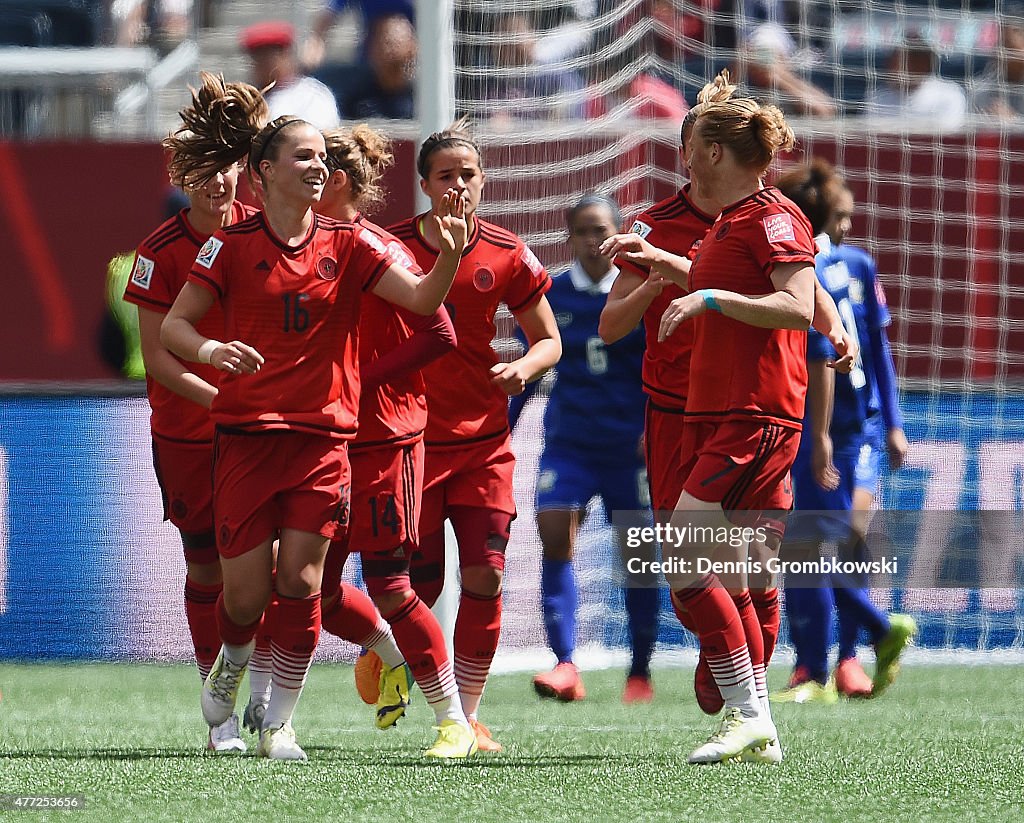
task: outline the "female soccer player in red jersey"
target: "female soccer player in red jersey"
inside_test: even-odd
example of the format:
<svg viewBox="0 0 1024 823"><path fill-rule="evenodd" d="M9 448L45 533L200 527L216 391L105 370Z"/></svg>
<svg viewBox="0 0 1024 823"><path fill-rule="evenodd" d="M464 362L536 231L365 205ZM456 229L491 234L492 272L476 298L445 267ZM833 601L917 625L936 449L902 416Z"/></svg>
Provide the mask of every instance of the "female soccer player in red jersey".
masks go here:
<svg viewBox="0 0 1024 823"><path fill-rule="evenodd" d="M212 499L213 425L208 410L217 393L218 371L209 364L186 364L160 343L160 324L184 284L197 252L217 229L241 221L257 211L235 200L239 168L235 162L216 171L203 185L186 186L184 180L172 173L172 183L185 189L190 205L165 222L140 243L124 298L138 307L141 348L146 367L147 390L152 411L151 422L155 471L163 495L165 515L181 533L186 565L184 595L186 616L201 677L206 680L220 647L215 614L216 601L222 589L220 564L216 548ZM232 714L224 723L210 728L207 747L217 753L244 752L247 746L240 736L238 716ZM224 318L218 307L202 320L203 333L220 334ZM219 83L213 76L203 76L204 83Z"/></svg>
<svg viewBox="0 0 1024 823"><path fill-rule="evenodd" d="M210 363L224 372L210 412L217 427L214 472L214 511L224 584L217 615L223 647L205 684L202 702L207 723L222 723L233 711L238 685L254 646L253 639L273 589L278 599L272 637L274 686L260 735L259 754L276 759L305 760L290 724L319 635L322 572L328 542L346 528L349 512L349 469L346 446L356 431L359 390L357 349L360 296L366 290L419 314L435 313L450 286L464 245L466 228L461 199L454 191L444 197L434 223L441 248L437 266L422 279L408 271L371 231L316 215L311 206L320 200L328 175L324 137L306 121L284 116L262 128L255 108L245 96L226 94L220 105L211 106L175 138L186 181L200 182L212 159L236 160L246 156L265 200L263 212L215 234L199 252L187 282L161 326L164 345L188 361ZM199 333L196 326L218 299L224 306L226 343ZM275 579L272 574L274 539L279 539Z"/></svg>
<svg viewBox="0 0 1024 823"><path fill-rule="evenodd" d="M458 337L457 349L424 368L428 408L423 506L420 524L420 554L413 558L411 571L414 590L426 602L433 605L442 590L444 573L444 519L450 518L459 544L462 591L454 635L455 673L464 709L474 727L481 751L500 751L500 747L476 716L499 636L504 555L515 510L512 487L514 456L509 447L508 399L559 361L561 349L557 325L544 293L551 287L547 272L528 247L515 235L475 216L485 179L479 150L461 121L429 137L421 147L417 163L422 191L431 199L433 210L389 228L406 244L422 268L432 266L440 246L436 216L444 212L446 191L456 188L464 203L471 232L446 304ZM511 363L500 363L490 344L495 334L495 313L503 301L521 325L530 346L524 355Z"/></svg>
<svg viewBox="0 0 1024 823"><path fill-rule="evenodd" d="M431 609L411 590L409 561L418 544L417 532L422 491L424 456L423 434L428 420L422 367L455 348L456 338L447 311L442 307L429 318L400 309L372 295L364 296L360 312L360 368L362 384L358 433L349 448L353 488L349 529L329 548L324 579L324 627L336 634L351 629L352 619L333 606L333 593L349 552L361 552L363 578L376 606L393 629L402 656L389 660L380 649L382 667L378 697L378 726L408 699L407 671L411 670L437 719L438 739L427 753L442 757L458 756L475 747L476 738L463 712L442 629ZM337 219L353 222L373 233L411 272L422 272L406 247L394 236L365 218L365 210L383 201L380 178L393 159L387 138L364 125L326 132L327 164L331 173L316 211ZM370 636L383 628L363 619Z"/></svg>
<svg viewBox="0 0 1024 823"><path fill-rule="evenodd" d="M718 732L689 756L692 763L718 762L739 757L774 763L782 759L764 685L764 638L752 608L738 607L718 576L699 561L728 555L733 533L752 543L751 557L763 559L764 543L778 544L782 517L793 501L788 475L798 447L806 384L806 331L814 317L814 246L810 226L798 207L773 188L764 188L760 179L779 151L793 147L793 134L779 109L746 98L706 103L697 117L685 151L694 187L725 206L701 244L689 274L690 293L669 303L660 325L659 340L667 339L685 321L696 317L683 441L685 481L671 524L683 529L696 521L731 537L711 543L689 529L676 548L692 565L671 578L674 605L696 629L709 666L724 700L726 712ZM756 525L759 539L749 536Z"/></svg>
<svg viewBox="0 0 1024 823"><path fill-rule="evenodd" d="M652 506L664 521L677 503L685 478L682 468L692 456L683 450L683 435L694 331L692 324L681 326L669 339L657 339L662 316L671 301L687 294L687 278L691 263L716 215L728 204L716 201L713 193L691 184L637 217L629 234L609 238L602 251L617 258L621 269L601 319L600 333L606 342L618 340L643 320L647 330L647 347L644 360L644 387L648 395L645 441ZM737 605L751 625L756 620L761 625L767 665L779 626L778 594L775 585L731 591ZM834 303L823 289L815 289L815 327L829 336L846 355L835 366L849 371L853 361L852 342L846 334ZM688 142L697 118L707 103L729 101L736 89L725 70L701 91L698 104L685 116L681 129L680 156L685 166ZM721 695L702 652L695 674L694 685L698 703L705 712L716 715L722 708ZM684 611L680 616L689 631L698 634Z"/></svg>

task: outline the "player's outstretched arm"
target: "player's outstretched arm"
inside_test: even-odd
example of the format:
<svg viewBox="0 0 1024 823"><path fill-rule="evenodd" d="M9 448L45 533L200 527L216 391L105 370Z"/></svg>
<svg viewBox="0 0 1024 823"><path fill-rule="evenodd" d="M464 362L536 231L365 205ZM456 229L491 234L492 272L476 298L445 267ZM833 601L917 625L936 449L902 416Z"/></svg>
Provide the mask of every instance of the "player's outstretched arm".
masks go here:
<svg viewBox="0 0 1024 823"><path fill-rule="evenodd" d="M425 316L402 310L398 312L413 334L404 340L400 344L372 362L361 372L361 384L362 388L373 387L396 380L422 368L455 348L457 344L456 334L447 310L442 305L432 316Z"/></svg>
<svg viewBox="0 0 1024 823"><path fill-rule="evenodd" d="M672 301L664 313L659 330L659 340L665 340L684 322L709 310L719 311L726 316L759 328L789 329L806 331L810 326L813 314L815 276L813 268L800 262L776 266L770 278L777 291L763 296L750 296L720 289L703 289Z"/></svg>
<svg viewBox="0 0 1024 823"><path fill-rule="evenodd" d="M833 446L830 434L835 392L835 373L828 366L828 361L823 359L809 359L807 364L808 374L808 383L806 401L809 409L810 431L804 434L811 437L812 451L812 472L814 480L821 488L831 491L838 487L840 476L833 462Z"/></svg>
<svg viewBox="0 0 1024 823"><path fill-rule="evenodd" d="M147 374L159 383L177 394L208 409L217 393L217 388L190 370L161 343L160 338L161 325L165 315L139 306L138 312L141 348Z"/></svg>
<svg viewBox="0 0 1024 823"><path fill-rule="evenodd" d="M815 277L814 308L814 318L811 326L828 339L835 349L838 356L836 360L827 364L840 373L847 374L851 372L859 354L859 346L846 328L833 298Z"/></svg>
<svg viewBox="0 0 1024 823"><path fill-rule="evenodd" d="M263 356L253 348L240 341L226 343L205 337L196 330L195 326L206 314L214 302L214 296L209 290L188 281L182 289L161 325L160 341L170 351L187 361L209 363L219 370L241 374L252 374L259 370L264 362Z"/></svg>
<svg viewBox="0 0 1024 823"><path fill-rule="evenodd" d="M440 307L452 284L467 240L468 229L463 198L453 189L449 189L442 198L438 214L432 216L438 229L440 249L439 254L432 269L421 279L400 265L394 264L382 275L372 290L378 297L420 315L431 315Z"/></svg>
<svg viewBox="0 0 1024 823"><path fill-rule="evenodd" d="M601 253L613 259L618 258L649 268L651 272L656 273L678 285L685 290L689 290L688 281L691 262L688 258L670 253L653 245L636 233L624 233L614 235L603 242L601 248Z"/></svg>
<svg viewBox="0 0 1024 823"><path fill-rule="evenodd" d="M497 363L491 369L491 380L510 396L522 393L527 384L539 378L559 361L562 352L560 335L554 315L547 298L542 296L535 304L515 314L516 319L525 335L529 345L523 356L509 363Z"/></svg>
<svg viewBox="0 0 1024 823"><path fill-rule="evenodd" d="M646 279L629 271L621 270L614 282L599 320L598 333L604 343L608 345L618 341L633 331L642 320L645 313L653 301L662 291L666 282L661 276L653 273Z"/></svg>

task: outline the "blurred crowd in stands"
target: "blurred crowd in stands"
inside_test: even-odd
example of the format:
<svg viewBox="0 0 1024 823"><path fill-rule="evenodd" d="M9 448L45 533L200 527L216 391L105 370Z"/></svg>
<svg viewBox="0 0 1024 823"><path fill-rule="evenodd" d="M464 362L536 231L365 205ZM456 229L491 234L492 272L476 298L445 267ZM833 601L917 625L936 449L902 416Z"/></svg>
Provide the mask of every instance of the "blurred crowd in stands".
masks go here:
<svg viewBox="0 0 1024 823"><path fill-rule="evenodd" d="M975 115L1011 120L1024 118L1024 3L1008 0L896 0L866 4L858 0L651 0L637 4L611 0L554 1L547 4L523 4L517 13L489 11L487 3L456 3L456 88L462 107L477 120L560 120L605 117L679 121L693 102L696 91L723 66L751 93L777 104L791 115L919 118L953 129ZM303 33L284 21L265 20L239 32L239 48L251 58L252 81L263 85L275 80L271 108L305 115L323 127L341 120L414 119L417 52L414 0L328 0ZM0 7L0 45L45 46L105 44L147 45L164 54L201 26L217 25L218 6L232 0L5 0ZM330 32L341 14L358 14L358 39L344 55L332 54Z"/></svg>

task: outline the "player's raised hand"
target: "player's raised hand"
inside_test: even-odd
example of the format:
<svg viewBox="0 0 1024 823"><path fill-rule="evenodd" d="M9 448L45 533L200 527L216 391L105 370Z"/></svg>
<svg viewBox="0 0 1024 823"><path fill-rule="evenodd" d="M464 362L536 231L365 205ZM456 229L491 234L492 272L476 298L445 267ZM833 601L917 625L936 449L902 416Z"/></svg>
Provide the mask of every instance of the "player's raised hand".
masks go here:
<svg viewBox="0 0 1024 823"><path fill-rule="evenodd" d="M468 237L468 223L465 212L465 200L456 189L449 189L442 197L438 211L433 216L441 242L441 251L461 255L465 247Z"/></svg>
<svg viewBox="0 0 1024 823"><path fill-rule="evenodd" d="M526 388L528 375L523 372L521 366L516 362L510 363L498 363L490 368L491 381L510 396L521 394Z"/></svg>
<svg viewBox="0 0 1024 823"><path fill-rule="evenodd" d="M706 308L703 296L698 293L690 293L671 302L664 312L660 323L658 340L661 342L668 338L682 323L705 312Z"/></svg>
<svg viewBox="0 0 1024 823"><path fill-rule="evenodd" d="M258 372L265 361L263 356L254 348L240 341L219 344L211 353L209 363L219 370L235 374L252 374Z"/></svg>
<svg viewBox="0 0 1024 823"><path fill-rule="evenodd" d="M634 233L623 233L613 235L604 241L599 249L601 253L610 258L621 257L626 260L648 266L655 266L661 259L659 250L639 235Z"/></svg>
<svg viewBox="0 0 1024 823"><path fill-rule="evenodd" d="M828 333L828 338L839 356L837 360L827 362L827 366L834 369L839 373L850 374L859 355L859 347L856 341L842 324L839 324Z"/></svg>

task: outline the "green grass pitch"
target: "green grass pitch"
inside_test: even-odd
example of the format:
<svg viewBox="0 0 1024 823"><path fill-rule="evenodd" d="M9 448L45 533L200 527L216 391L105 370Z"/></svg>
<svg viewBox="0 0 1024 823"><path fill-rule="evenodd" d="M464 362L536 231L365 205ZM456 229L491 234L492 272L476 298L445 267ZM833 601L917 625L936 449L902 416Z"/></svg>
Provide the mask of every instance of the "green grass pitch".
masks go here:
<svg viewBox="0 0 1024 823"><path fill-rule="evenodd" d="M33 795L80 794L87 798L85 810L66 812L0 812L0 818L117 821L428 821L654 821L871 821L1007 821L1024 819L1024 740L1021 709L1024 687L1017 666L916 666L906 668L890 693L874 701L824 706L779 706L774 710L787 758L782 766L691 767L685 763L687 753L708 734L714 724L695 707L687 669L656 670L657 699L651 706L625 707L620 704L621 672L587 672L588 699L567 706L535 698L526 674L492 677L481 714L507 752L458 763L425 763L418 755L432 740L431 715L420 694L398 728L384 733L373 729L370 709L357 700L349 666L315 665L296 719L297 733L311 760L306 764L269 763L250 756L226 759L204 755L205 730L198 709L198 677L183 665L0 665L0 792ZM772 674L775 687L786 673L780 665Z"/></svg>

